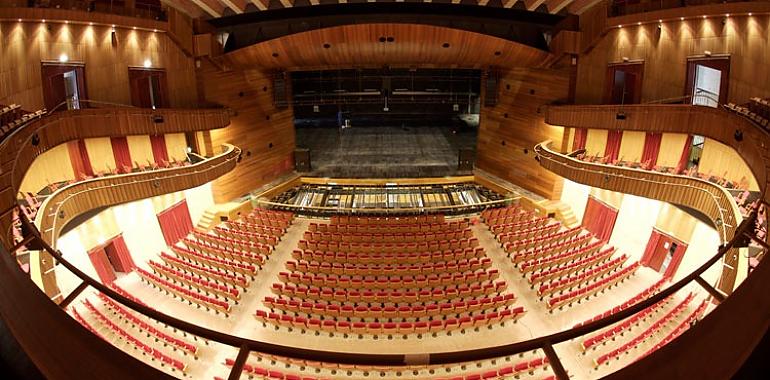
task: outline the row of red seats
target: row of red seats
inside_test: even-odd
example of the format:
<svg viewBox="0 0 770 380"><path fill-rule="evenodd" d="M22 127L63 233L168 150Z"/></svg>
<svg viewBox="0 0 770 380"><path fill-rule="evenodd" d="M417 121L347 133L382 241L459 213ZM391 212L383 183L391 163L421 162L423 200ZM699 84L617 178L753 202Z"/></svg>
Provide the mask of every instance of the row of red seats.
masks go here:
<svg viewBox="0 0 770 380"><path fill-rule="evenodd" d="M469 283L493 280L499 278L499 270L493 269L465 273L457 272L445 272L428 275L419 275L415 276L398 274L394 276L355 276L315 273L280 272L279 277L283 282L301 285L347 289L399 289L404 290L418 288L434 287L452 284Z"/></svg>
<svg viewBox="0 0 770 380"><path fill-rule="evenodd" d="M281 237L285 233L284 229L256 224L242 221L230 220L222 225L232 230L235 230L247 232L258 233L263 235L277 237Z"/></svg>
<svg viewBox="0 0 770 380"><path fill-rule="evenodd" d="M525 274L536 270L540 270L562 264L576 261L596 253L605 243L601 241L597 241L587 245L556 254L552 256L548 256L541 258L525 261L518 264L518 268Z"/></svg>
<svg viewBox="0 0 770 380"><path fill-rule="evenodd" d="M508 365L480 372L472 372L446 378L440 378L440 380L477 380L496 379L516 377L527 372L532 373L540 369L548 370L549 361L547 357L542 356L529 360L525 360L513 365ZM285 373L272 367L264 367L246 362L243 368L243 373L258 378L280 380L321 380L319 378L302 374ZM360 378L369 372L380 373L380 377L394 378L396 372L412 373L427 366L387 367L348 366L348 370L355 370L362 373L350 374ZM331 367L325 363L308 363L308 365L301 365L297 368L302 372L306 367L308 372L325 367ZM430 373L437 372L449 372L451 367L434 365L426 367L431 369ZM235 360L227 358L224 363L228 367L234 367ZM465 368L471 368L473 363L464 363L461 371L465 373ZM548 376L542 380L553 380L553 376ZM216 376L214 380L225 380Z"/></svg>
<svg viewBox="0 0 770 380"><path fill-rule="evenodd" d="M306 231L303 236L303 240L314 241L328 241L356 243L385 243L435 241L440 242L454 240L471 238L473 235L471 229L469 228L464 230L435 232L416 232L394 233L344 233L316 232Z"/></svg>
<svg viewBox="0 0 770 380"><path fill-rule="evenodd" d="M486 257L481 259L474 258L466 260L432 263L403 264L353 264L321 262L293 261L287 261L285 265L288 270L293 271L309 272L313 273L359 275L365 276L370 275L386 275L407 274L411 275L465 272L488 268L492 266L492 260Z"/></svg>
<svg viewBox="0 0 770 380"><path fill-rule="evenodd" d="M271 235L248 231L242 231L240 230L227 228L223 226L217 226L213 228L217 235L233 239L242 240L254 242L272 247L274 247L279 243L279 238Z"/></svg>
<svg viewBox="0 0 770 380"><path fill-rule="evenodd" d="M575 327L579 327L617 313L646 299L657 293L659 290L667 280L664 278L645 289L641 291L633 297L619 305L614 307L583 322L575 324Z"/></svg>
<svg viewBox="0 0 770 380"><path fill-rule="evenodd" d="M416 224L412 223L392 224L374 224L370 225L348 224L338 224L310 223L307 229L311 232L340 233L396 233L439 232L463 230L470 227L470 222L466 219L438 223L430 223Z"/></svg>
<svg viewBox="0 0 770 380"><path fill-rule="evenodd" d="M515 295L509 294L491 297L487 296L469 300L422 305L388 306L366 305L338 305L325 302L301 302L294 300L287 300L282 298L266 297L262 303L272 311L279 311L297 314L302 313L309 315L314 314L334 319L341 318L378 318L397 319L418 318L454 315L459 315L479 311L494 310L505 307L512 306L515 302ZM517 313L524 313L523 306L515 309Z"/></svg>
<svg viewBox="0 0 770 380"><path fill-rule="evenodd" d="M607 362L611 359L616 358L623 354L627 353L648 339L658 331L673 321L686 310L687 307L693 298L693 294L689 294L683 301L678 304L671 310L641 333L619 347L607 353L600 356L595 360L595 364L597 367Z"/></svg>
<svg viewBox="0 0 770 380"><path fill-rule="evenodd" d="M674 339L690 328L692 324L698 321L705 311L708 305L707 300L703 300L696 310L691 313L662 340L656 344L642 355L636 359L637 361L645 357L653 352L669 343Z"/></svg>
<svg viewBox="0 0 770 380"><path fill-rule="evenodd" d="M573 228L536 237L516 241L503 244L504 250L508 253L518 252L520 251L549 245L572 238L579 235L582 231L582 227L575 227Z"/></svg>
<svg viewBox="0 0 770 380"><path fill-rule="evenodd" d="M427 214L429 215L409 216L394 216L376 217L364 216L342 215L332 215L330 219L331 224L360 225L402 224L423 224L444 223L445 219L443 214Z"/></svg>
<svg viewBox="0 0 770 380"><path fill-rule="evenodd" d="M82 317L75 307L72 307L70 310L75 320L92 333L97 336L103 340L107 341L107 339L100 333L88 322Z"/></svg>
<svg viewBox="0 0 770 380"><path fill-rule="evenodd" d="M480 245L477 238L470 238L443 242L424 242L402 243L358 243L336 242L319 242L300 240L298 244L298 248L304 250L335 252L360 253L376 253L383 252L388 253L407 252L444 251L457 249L474 248Z"/></svg>
<svg viewBox="0 0 770 380"><path fill-rule="evenodd" d="M486 295L499 295L507 286L504 281L491 282L487 281L482 283L464 284L453 286L447 286L443 289L424 290L416 291L384 290L373 291L369 290L343 290L314 287L285 285L274 283L270 289L275 295L305 300L319 300L343 302L394 303L436 302L447 299L464 298Z"/></svg>
<svg viewBox="0 0 770 380"><path fill-rule="evenodd" d="M289 211L279 210L275 210L260 208L255 208L249 212L249 215L259 216L263 217L274 218L287 221L292 221L294 217L294 213Z"/></svg>
<svg viewBox="0 0 770 380"><path fill-rule="evenodd" d="M550 298L548 301L548 308L553 309L572 302L575 300L587 297L596 293L606 288L621 282L633 274L639 266L639 262L635 262L631 265L619 270L608 276L600 279L588 285L558 296Z"/></svg>
<svg viewBox="0 0 770 380"><path fill-rule="evenodd" d="M584 269L594 266L607 260L613 255L615 251L613 248L609 248L575 261L562 265L547 268L533 273L527 277L530 284L534 285L543 282L558 279Z"/></svg>
<svg viewBox="0 0 770 380"><path fill-rule="evenodd" d="M581 343L581 349L584 351L594 348L611 340L615 340L616 337L624 335L627 331L643 322L665 308L674 298L672 295L632 316L613 326L596 332L585 338Z"/></svg>
<svg viewBox="0 0 770 380"><path fill-rule="evenodd" d="M158 360L161 365L169 365L172 370L178 370L185 373L186 365L181 361L173 358L159 350L153 348L135 337L113 322L99 311L86 299L84 303L91 313L104 325L109 328L112 332L117 334L121 339L129 342L136 349L153 360Z"/></svg>
<svg viewBox="0 0 770 380"><path fill-rule="evenodd" d="M522 221L526 221L538 217L537 213L533 211L527 211L523 210L520 212L515 214L493 218L485 219L485 223L490 227L505 224L517 223Z"/></svg>
<svg viewBox="0 0 770 380"><path fill-rule="evenodd" d="M481 246L476 248L457 249L450 252L445 252L441 251L431 252L401 253L355 253L333 252L326 252L307 250L293 250L292 256L295 260L335 262L369 264L398 262L408 264L459 260L485 257L485 251Z"/></svg>
<svg viewBox="0 0 770 380"><path fill-rule="evenodd" d="M514 242L531 238L541 237L559 231L561 227L560 223L557 222L513 232L503 233L496 236L497 240L502 244Z"/></svg>
<svg viewBox="0 0 770 380"><path fill-rule="evenodd" d="M192 240L189 236L184 238L183 242L193 241L194 242L205 243L210 246L220 247L232 251L237 251L248 252L254 255L259 255L268 256L272 253L273 247L269 245L255 242L243 237L237 238L196 232L192 235L196 238Z"/></svg>
<svg viewBox="0 0 770 380"><path fill-rule="evenodd" d="M182 299L200 306L216 311L217 313L221 311L226 315L231 311L231 306L228 302L219 300L215 298L202 294L197 291L177 285L154 274L146 271L140 268L135 269L140 276L151 284L176 295Z"/></svg>
<svg viewBox="0 0 770 380"><path fill-rule="evenodd" d="M526 250L519 251L509 255L509 256L514 264L520 263L528 259L532 259L546 255L553 255L576 248L584 246L592 240L592 236L588 234L583 235L577 235L570 238L545 245Z"/></svg>
<svg viewBox="0 0 770 380"><path fill-rule="evenodd" d="M148 264L153 270L157 274L174 282L178 282L184 285L195 288L200 292L218 298L221 296L237 302L240 298L240 291L236 288L214 282L207 278L196 275L192 275L179 271L172 267L150 260Z"/></svg>
<svg viewBox="0 0 770 380"><path fill-rule="evenodd" d="M489 227L492 233L496 235L506 233L510 233L526 229L543 226L547 224L551 219L548 217L540 217L534 219L519 221L519 222L504 224L493 225Z"/></svg>
<svg viewBox="0 0 770 380"><path fill-rule="evenodd" d="M135 297L130 293L121 287L116 283L113 283L111 286L114 291L132 301L145 306L149 306L148 305L139 299Z"/></svg>
<svg viewBox="0 0 770 380"><path fill-rule="evenodd" d="M149 324L130 312L125 308L102 293L98 293L99 297L106 306L116 315L121 319L127 321L131 324L146 332L148 337L153 336L157 339L162 341L171 346L176 350L177 348L187 353L195 355L198 351L198 347L190 343L166 333Z"/></svg>
<svg viewBox="0 0 770 380"><path fill-rule="evenodd" d="M274 217L259 215L253 215L249 214L242 217L242 220L246 222L269 227L278 228L285 231L290 225L291 221L273 218Z"/></svg>
<svg viewBox="0 0 770 380"><path fill-rule="evenodd" d="M577 286L590 281L596 278L604 275L615 270L623 264L627 258L626 254L602 264L591 268L581 272L574 272L570 275L554 281L549 282L540 286L538 289L538 295L543 296L551 295L557 292L563 292L565 289L570 290Z"/></svg>
<svg viewBox="0 0 770 380"><path fill-rule="evenodd" d="M220 269L196 264L195 263L183 260L175 256L170 255L162 251L160 257L166 264L174 267L178 270L184 271L190 273L194 273L214 279L235 286L239 286L245 290L249 285L250 279L238 273L225 271Z"/></svg>
<svg viewBox="0 0 770 380"><path fill-rule="evenodd" d="M238 273L252 277L252 279L260 267L250 264L246 264L201 253L199 253L187 248L178 246L171 246L172 250L179 256L187 260L203 265Z"/></svg>
<svg viewBox="0 0 770 380"><path fill-rule="evenodd" d="M188 238L184 238L182 241L188 248L199 252L230 260L243 262L261 266L264 262L267 255L244 250L224 245L220 245L204 240L197 240Z"/></svg>
<svg viewBox="0 0 770 380"><path fill-rule="evenodd" d="M488 224L487 222L492 219L503 218L509 216L514 216L522 214L528 211L518 205L510 205L510 206L494 208L486 209L481 212L481 217L484 222Z"/></svg>
<svg viewBox="0 0 770 380"><path fill-rule="evenodd" d="M448 332L460 329L475 328L499 323L503 324L508 321L514 321L524 314L523 307L514 309L505 309L498 312L483 312L472 317L468 316L459 318L448 318L444 320L436 320L412 322L357 322L339 321L331 319L323 320L315 318L307 318L299 316L280 315L275 313L267 313L258 309L254 317L264 324L271 324L277 326L282 326L304 330L362 334L400 334Z"/></svg>

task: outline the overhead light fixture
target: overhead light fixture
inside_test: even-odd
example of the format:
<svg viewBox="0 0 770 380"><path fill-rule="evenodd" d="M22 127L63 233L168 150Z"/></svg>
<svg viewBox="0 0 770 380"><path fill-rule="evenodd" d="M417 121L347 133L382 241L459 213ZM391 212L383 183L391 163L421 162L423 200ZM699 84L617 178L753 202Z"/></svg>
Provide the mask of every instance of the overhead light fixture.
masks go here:
<svg viewBox="0 0 770 380"><path fill-rule="evenodd" d="M41 22L44 23L47 21L44 19L42 19Z"/></svg>
<svg viewBox="0 0 770 380"><path fill-rule="evenodd" d="M20 18L19 17L18 22L22 22L22 19Z"/></svg>
<svg viewBox="0 0 770 380"><path fill-rule="evenodd" d="M641 22L637 22L637 25L640 26L643 24Z"/></svg>
<svg viewBox="0 0 770 380"><path fill-rule="evenodd" d="M752 16L752 13L750 12L749 11L748 16Z"/></svg>
<svg viewBox="0 0 770 380"><path fill-rule="evenodd" d="M622 29L622 25L618 25L619 30L621 27Z"/></svg>
<svg viewBox="0 0 770 380"><path fill-rule="evenodd" d="M707 18L707 15L703 15L702 18L705 19Z"/></svg>
<svg viewBox="0 0 770 380"><path fill-rule="evenodd" d="M89 22L89 26L93 26L94 25L93 22Z"/></svg>
<svg viewBox="0 0 770 380"><path fill-rule="evenodd" d="M67 54L63 53L61 54L60 55L58 59L60 61L58 62L65 63L69 61L69 58Z"/></svg>
<svg viewBox="0 0 770 380"><path fill-rule="evenodd" d="M705 50L704 53L705 56L710 57L712 54L712 52L708 50Z"/></svg>
<svg viewBox="0 0 770 380"><path fill-rule="evenodd" d="M67 20L65 20L65 24L69 24L69 21Z"/></svg>
<svg viewBox="0 0 770 380"><path fill-rule="evenodd" d="M152 65L152 63L150 59L145 59L143 63L143 67L146 68L150 68Z"/></svg>
<svg viewBox="0 0 770 380"><path fill-rule="evenodd" d="M684 21L685 18L684 17L680 17L680 21Z"/></svg>

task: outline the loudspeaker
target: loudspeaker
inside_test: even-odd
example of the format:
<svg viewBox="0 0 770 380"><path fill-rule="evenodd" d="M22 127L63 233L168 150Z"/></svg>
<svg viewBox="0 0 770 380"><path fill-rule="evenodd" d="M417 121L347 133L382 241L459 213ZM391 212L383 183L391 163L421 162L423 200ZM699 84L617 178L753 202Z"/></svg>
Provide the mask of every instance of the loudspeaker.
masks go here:
<svg viewBox="0 0 770 380"><path fill-rule="evenodd" d="M288 92L286 80L286 73L281 72L273 76L273 101L275 106L279 108L284 108L288 106Z"/></svg>
<svg viewBox="0 0 770 380"><path fill-rule="evenodd" d="M458 156L458 170L467 171L473 170L475 158L475 150L471 148L460 148Z"/></svg>
<svg viewBox="0 0 770 380"><path fill-rule="evenodd" d="M311 172L310 149L303 149L297 148L299 149L295 149L294 155L295 161L295 170L299 172Z"/></svg>
<svg viewBox="0 0 770 380"><path fill-rule="evenodd" d="M492 107L496 105L498 98L499 76L499 72L495 70L488 70L485 82L484 103L484 107Z"/></svg>

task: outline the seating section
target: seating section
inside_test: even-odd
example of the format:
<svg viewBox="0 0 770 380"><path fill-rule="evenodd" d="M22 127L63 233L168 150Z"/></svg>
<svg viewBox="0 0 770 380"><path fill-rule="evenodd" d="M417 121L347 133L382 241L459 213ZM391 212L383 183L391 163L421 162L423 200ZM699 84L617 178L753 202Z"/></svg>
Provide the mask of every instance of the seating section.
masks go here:
<svg viewBox="0 0 770 380"><path fill-rule="evenodd" d="M242 219L250 221L225 222L210 232L194 231L170 248L172 253L161 252L158 260L150 260L148 264L152 272L138 268L137 272L145 282L165 293L197 307L228 316L233 306L237 305L256 274L269 258L275 246L293 219L293 214L286 212L261 209L254 209ZM260 232L244 231L230 228L232 222L252 225L257 230L270 232L265 234Z"/></svg>
<svg viewBox="0 0 770 380"><path fill-rule="evenodd" d="M378 367L358 365L347 365L323 362L313 362L252 352L244 366L241 378L254 378L296 380L303 380L337 378L361 379L366 378L393 379L419 379L471 380L511 378L524 379L553 379L548 359L541 351L537 350L518 355L475 362L465 362L442 365L409 365L401 367ZM233 358L226 358L224 364L222 375L214 379L223 379L227 377L235 362Z"/></svg>
<svg viewBox="0 0 770 380"><path fill-rule="evenodd" d="M682 301L676 302L674 298L670 297L653 306L614 326L598 333L584 340L581 345L589 352L599 351L604 353L594 358L594 363L596 367L603 365L611 365L626 356L634 358L642 357L666 344L688 328L702 316L707 306L707 301L703 300L698 306L694 307L690 305L695 297L691 292Z"/></svg>
<svg viewBox="0 0 770 380"><path fill-rule="evenodd" d="M287 270L279 273L280 282L272 285L273 296L266 297L262 304L269 310L257 310L255 316L262 324L308 331L348 334L401 335L447 332L482 328L515 320L525 313L524 307L515 307L515 295L506 292L506 282L499 280L499 271L491 268L492 263L473 236L467 220L445 221L443 216L427 216L399 218L364 218L334 217L331 224L312 223L285 266Z"/></svg>
<svg viewBox="0 0 770 380"><path fill-rule="evenodd" d="M95 303L88 299L83 300L84 312L78 311L76 307L71 307L71 312L76 320L99 337L145 362L159 369L175 374L184 373L187 369L187 362L194 359L198 350L197 346L183 339L176 337L174 333L154 326L130 312L115 302L100 294L100 302Z"/></svg>
<svg viewBox="0 0 770 380"><path fill-rule="evenodd" d="M575 327L579 327L617 313L650 297L657 293L668 280L665 278L658 281L649 287L641 291L631 298L617 306L614 307L600 314L598 314L594 317L583 322L576 324Z"/></svg>
<svg viewBox="0 0 770 380"><path fill-rule="evenodd" d="M559 221L545 217L540 217L534 212L528 211L517 204L503 208L485 210L482 214L482 219L496 237L511 261L528 281L551 311L568 306L600 293L632 276L639 266L636 262L624 267L627 255L615 255L615 249L594 238L580 227L572 228L564 228Z"/></svg>
<svg viewBox="0 0 770 380"><path fill-rule="evenodd" d="M754 97L745 105L737 105L733 103L729 103L724 107L748 118L766 129L770 128L770 99L765 99Z"/></svg>
<svg viewBox="0 0 770 380"><path fill-rule="evenodd" d="M3 138L19 127L29 122L46 114L47 111L44 109L33 112L26 112L21 109L20 105L14 104L13 105L5 106L0 105L0 138Z"/></svg>

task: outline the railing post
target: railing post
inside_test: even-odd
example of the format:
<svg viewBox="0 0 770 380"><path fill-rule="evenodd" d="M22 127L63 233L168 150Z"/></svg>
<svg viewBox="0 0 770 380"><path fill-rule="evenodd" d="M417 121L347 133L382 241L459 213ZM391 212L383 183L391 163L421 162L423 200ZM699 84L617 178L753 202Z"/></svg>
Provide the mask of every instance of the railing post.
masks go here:
<svg viewBox="0 0 770 380"><path fill-rule="evenodd" d="M71 302L75 300L80 293L88 287L88 284L84 281L82 281L65 299L60 302L58 306L63 309L67 309L66 308Z"/></svg>
<svg viewBox="0 0 770 380"><path fill-rule="evenodd" d="M543 349L548 359L554 373L557 379L562 380L569 380L569 376L550 342L544 342Z"/></svg>
<svg viewBox="0 0 770 380"><path fill-rule="evenodd" d="M247 359L250 352L248 345L244 343L240 348L230 373L227 380L238 380L241 376L243 369Z"/></svg>

